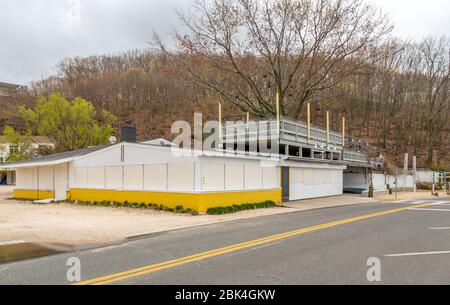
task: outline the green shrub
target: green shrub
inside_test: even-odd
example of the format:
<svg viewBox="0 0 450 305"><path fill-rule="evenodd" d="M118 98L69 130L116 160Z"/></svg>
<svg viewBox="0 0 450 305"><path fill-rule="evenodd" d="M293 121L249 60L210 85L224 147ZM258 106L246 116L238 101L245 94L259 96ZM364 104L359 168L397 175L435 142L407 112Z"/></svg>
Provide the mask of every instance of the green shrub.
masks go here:
<svg viewBox="0 0 450 305"><path fill-rule="evenodd" d="M220 215L232 213L241 211L259 209L267 208L276 206L276 204L272 201L265 201L267 202L256 203L252 203L237 205L235 204L231 206L225 207L216 207L208 209L207 212L208 215Z"/></svg>

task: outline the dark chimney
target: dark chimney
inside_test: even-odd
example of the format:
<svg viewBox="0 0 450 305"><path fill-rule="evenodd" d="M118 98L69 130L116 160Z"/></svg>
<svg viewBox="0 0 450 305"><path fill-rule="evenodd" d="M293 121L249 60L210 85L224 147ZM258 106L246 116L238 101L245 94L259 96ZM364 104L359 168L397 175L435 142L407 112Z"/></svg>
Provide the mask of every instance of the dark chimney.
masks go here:
<svg viewBox="0 0 450 305"><path fill-rule="evenodd" d="M131 125L123 125L121 129L121 142L125 142L136 143L137 139L136 132L136 127L135 127Z"/></svg>

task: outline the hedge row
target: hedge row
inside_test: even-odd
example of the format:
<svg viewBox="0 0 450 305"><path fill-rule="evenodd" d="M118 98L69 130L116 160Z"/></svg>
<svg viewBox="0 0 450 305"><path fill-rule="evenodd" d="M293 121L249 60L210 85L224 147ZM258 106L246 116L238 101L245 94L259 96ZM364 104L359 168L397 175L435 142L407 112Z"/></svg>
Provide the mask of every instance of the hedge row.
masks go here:
<svg viewBox="0 0 450 305"><path fill-rule="evenodd" d="M276 206L276 204L272 201L266 201L266 202L251 204L247 204L235 205L227 207L217 207L208 209L207 212L208 215L220 215L239 212L241 211L250 210L260 209L272 207Z"/></svg>
<svg viewBox="0 0 450 305"><path fill-rule="evenodd" d="M192 209L185 208L181 205L174 208L170 208L160 204L135 203L129 202L127 201L123 202L119 202L113 201L115 202L107 201L96 202L74 201L67 201L68 203L89 206L115 207L124 207L138 209L151 209L157 211L161 211L177 213L184 214L198 215L199 213Z"/></svg>

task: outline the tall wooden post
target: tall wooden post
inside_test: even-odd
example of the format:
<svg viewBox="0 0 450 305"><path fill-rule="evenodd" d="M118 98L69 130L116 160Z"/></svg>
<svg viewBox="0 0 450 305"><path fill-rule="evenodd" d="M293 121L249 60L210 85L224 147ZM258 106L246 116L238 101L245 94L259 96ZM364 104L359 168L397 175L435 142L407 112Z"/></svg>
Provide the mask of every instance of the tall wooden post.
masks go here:
<svg viewBox="0 0 450 305"><path fill-rule="evenodd" d="M342 145L345 149L345 145L346 129L346 119L347 118L343 117L342 122Z"/></svg>
<svg viewBox="0 0 450 305"><path fill-rule="evenodd" d="M311 139L311 104L309 103L307 103L307 127L308 143Z"/></svg>
<svg viewBox="0 0 450 305"><path fill-rule="evenodd" d="M280 94L278 90L277 89L276 96L276 115L277 125L276 123L277 130L277 134L280 134Z"/></svg>
<svg viewBox="0 0 450 305"><path fill-rule="evenodd" d="M330 142L330 112L328 111L326 112L327 126L327 144L331 143Z"/></svg>
<svg viewBox="0 0 450 305"><path fill-rule="evenodd" d="M223 139L223 135L222 120L222 107L221 102L219 102L218 107L218 112L219 130L219 144L222 144Z"/></svg>

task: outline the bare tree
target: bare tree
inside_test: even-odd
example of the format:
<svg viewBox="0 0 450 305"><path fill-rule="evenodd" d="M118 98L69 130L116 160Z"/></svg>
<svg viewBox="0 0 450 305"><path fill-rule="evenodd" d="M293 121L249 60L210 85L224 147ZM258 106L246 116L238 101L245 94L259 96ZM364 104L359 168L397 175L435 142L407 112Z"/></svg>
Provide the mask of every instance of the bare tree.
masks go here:
<svg viewBox="0 0 450 305"><path fill-rule="evenodd" d="M433 165L434 152L434 148L442 127L446 126L446 111L449 107L450 73L450 40L446 38L436 39L427 37L419 47L421 58L421 69L426 79L423 97L424 96L426 108L428 133L428 165Z"/></svg>
<svg viewBox="0 0 450 305"><path fill-rule="evenodd" d="M382 56L378 53L377 44L389 34L392 28L387 19L373 7L360 1L340 0L211 0L194 0L190 13L179 13L181 20L190 32L186 35L177 34L177 52L170 52L155 34L155 39L161 50L177 58L180 64L202 84L218 93L222 98L244 110L260 116L274 115L276 111L273 100L275 90L280 93L282 113L297 118L300 114L305 102L315 100L319 92L335 86L347 77L358 73L369 64L378 61ZM210 73L204 74L204 66L210 67Z"/></svg>

